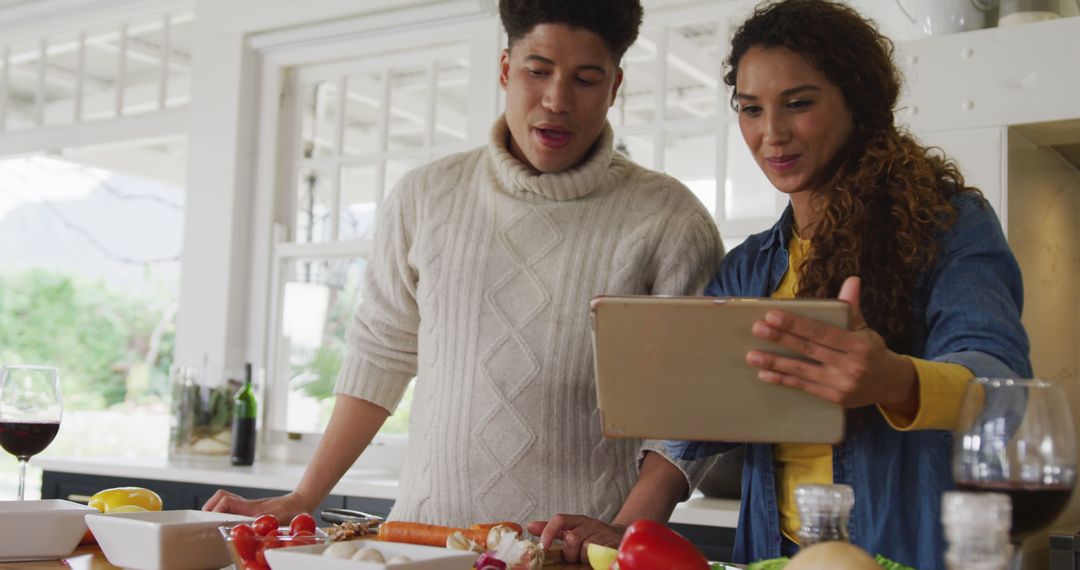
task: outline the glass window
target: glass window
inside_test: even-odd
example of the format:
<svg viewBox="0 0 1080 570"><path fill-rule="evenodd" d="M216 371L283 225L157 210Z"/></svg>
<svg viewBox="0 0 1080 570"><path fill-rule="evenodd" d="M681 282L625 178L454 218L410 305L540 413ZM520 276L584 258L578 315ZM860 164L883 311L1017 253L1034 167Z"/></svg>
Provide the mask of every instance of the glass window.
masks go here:
<svg viewBox="0 0 1080 570"><path fill-rule="evenodd" d="M334 388L338 372L347 351L346 332L357 306L362 300L362 277L366 262L362 259L351 261L314 259L288 260L285 265L291 267L290 279L285 283L280 342L281 351L287 355L287 370L282 371L287 378L287 431L298 433L322 432L328 422L334 401ZM411 385L404 404L394 413L381 433L406 433L412 392Z"/></svg>
<svg viewBox="0 0 1080 570"><path fill-rule="evenodd" d="M722 79L722 66L730 33L728 17L712 10L676 9L645 27L624 58L625 80L608 117L616 131L616 149L645 167L660 170L681 180L714 216L727 249L741 242L750 233L763 230L777 217L780 203L772 186L756 164L743 142L737 124L737 116L729 107L729 91Z"/></svg>
<svg viewBox="0 0 1080 570"><path fill-rule="evenodd" d="M147 156L152 147L132 147L121 149L67 149L61 159L40 155L0 161L0 263L0 363L45 364L59 367L65 411L58 436L42 455L117 457L164 457L169 435L168 395L180 271L184 202L184 186L166 177L154 178L144 162L140 176L92 166ZM14 496L16 483L15 460L0 453L0 496ZM32 470L27 489L32 494L40 493L39 470Z"/></svg>
<svg viewBox="0 0 1080 570"><path fill-rule="evenodd" d="M721 58L719 52L719 24L715 20L671 27L667 35L668 42L667 51L666 120L692 119L697 120L716 117L718 110L719 90L723 85L720 76Z"/></svg>
<svg viewBox="0 0 1080 570"><path fill-rule="evenodd" d="M281 272L274 286L281 303L271 356L271 397L285 398L284 413L270 429L295 433L318 433L324 429L334 405L333 387L346 350L345 334L362 296L360 288L367 257L371 251L381 201L408 171L428 161L462 149L468 136L470 73L468 42L460 41L437 48L419 46L414 54L397 52L381 58L377 53L332 65L322 62L296 69L300 84L290 112L300 120L299 156L295 156L294 196L288 255L278 256ZM381 429L381 434L403 434L407 431L411 385L401 406Z"/></svg>

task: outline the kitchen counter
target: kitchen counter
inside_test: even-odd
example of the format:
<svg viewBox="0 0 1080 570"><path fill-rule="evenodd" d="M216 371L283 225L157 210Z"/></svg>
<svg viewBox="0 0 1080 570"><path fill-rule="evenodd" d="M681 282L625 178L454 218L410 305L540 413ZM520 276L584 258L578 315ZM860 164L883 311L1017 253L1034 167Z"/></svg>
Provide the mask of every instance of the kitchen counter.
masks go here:
<svg viewBox="0 0 1080 570"><path fill-rule="evenodd" d="M0 562L0 569L53 570L110 570L120 568L109 563L98 546L85 546L77 549L69 555L61 559L57 560L30 562L6 563ZM568 564L545 566L545 570L586 570L590 568L588 565ZM235 568L233 565L228 568Z"/></svg>
<svg viewBox="0 0 1080 570"><path fill-rule="evenodd" d="M204 458L185 460L171 460L163 458L79 458L35 457L32 464L45 471L166 481L275 490L286 490L294 488L302 476L305 465L260 461L249 467L232 467L227 458ZM678 505L671 518L672 523L713 527L735 528L738 520L739 501L707 498L696 491L691 499ZM398 491L398 475L392 471L375 469L356 468L349 470L332 490L331 494L389 500L396 499Z"/></svg>

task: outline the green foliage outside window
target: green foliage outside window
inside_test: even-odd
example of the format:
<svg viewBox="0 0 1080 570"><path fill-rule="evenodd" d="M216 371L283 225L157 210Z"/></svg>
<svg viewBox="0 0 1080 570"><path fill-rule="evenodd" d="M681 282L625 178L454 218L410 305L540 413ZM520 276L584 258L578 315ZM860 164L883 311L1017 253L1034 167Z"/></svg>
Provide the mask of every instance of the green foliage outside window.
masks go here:
<svg viewBox="0 0 1080 570"><path fill-rule="evenodd" d="M175 297L166 293L153 298L115 290L98 281L36 269L21 271L0 271L0 363L51 364L59 368L63 384L65 408L71 410L105 409L124 402L147 403L165 399L168 392L168 372L173 354L174 323L171 311L158 299Z"/></svg>

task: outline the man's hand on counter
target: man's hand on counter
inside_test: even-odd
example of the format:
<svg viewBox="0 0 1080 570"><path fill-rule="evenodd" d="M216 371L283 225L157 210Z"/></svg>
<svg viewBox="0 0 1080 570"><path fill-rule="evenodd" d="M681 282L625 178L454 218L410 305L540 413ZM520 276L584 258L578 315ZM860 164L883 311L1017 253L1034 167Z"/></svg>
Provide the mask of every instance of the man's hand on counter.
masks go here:
<svg viewBox="0 0 1080 570"><path fill-rule="evenodd" d="M298 514L311 512L311 508L305 500L295 492L282 496L257 499L246 499L236 494L223 490L219 490L203 505L202 510L216 512L236 514L247 516L257 516L265 514L275 515L279 520L290 520Z"/></svg>

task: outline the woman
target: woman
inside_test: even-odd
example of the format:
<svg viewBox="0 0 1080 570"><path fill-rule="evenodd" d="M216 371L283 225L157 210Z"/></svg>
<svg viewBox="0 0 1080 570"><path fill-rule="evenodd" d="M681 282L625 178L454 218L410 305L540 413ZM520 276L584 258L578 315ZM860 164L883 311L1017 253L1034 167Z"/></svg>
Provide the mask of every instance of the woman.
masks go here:
<svg viewBox="0 0 1080 570"><path fill-rule="evenodd" d="M824 0L788 0L760 5L733 37L725 76L744 139L769 180L791 203L773 228L753 236L729 253L706 293L719 296L837 297L851 304L854 327L847 331L776 310L754 325L753 334L807 356L819 364L752 350L745 358L763 381L799 389L847 407L847 434L839 446L747 444L734 561L747 562L792 554L797 548L798 513L792 496L797 484L843 482L855 488L855 503L849 528L852 541L868 551L925 570L944 567L940 509L941 494L954 486L950 470L951 435L966 382L974 376L1030 375L1027 337L1020 322L1022 278L993 212L977 190L966 186L957 166L894 126L893 114L901 84L890 41L851 7ZM612 543L622 528L562 515L543 528L544 541L561 536L575 551L587 542ZM668 442L675 457L698 458L731 449L731 444ZM668 483L640 479L630 498L660 495ZM651 516L627 502L616 521Z"/></svg>
<svg viewBox="0 0 1080 570"><path fill-rule="evenodd" d="M976 189L966 187L957 166L895 126L893 113L902 81L892 61L892 43L851 7L822 0L790 0L760 6L733 38L726 75L742 134L760 168L778 190L788 195L791 204L773 228L749 238L725 258L707 293L720 296L839 297L853 306L853 330L843 330L781 312L770 312L752 333L812 358L820 365L752 350L745 358L763 381L800 389L848 408L848 432L840 445L748 445L735 554L737 562L769 558L794 552L799 521L792 492L801 483L845 483L854 487L856 500L850 527L853 543L922 570L944 567L939 505L942 492L953 487L950 464L951 438L965 384L974 376L1031 375L1027 338L1020 321L1022 288L1020 272L991 209ZM673 442L669 445L683 457L698 457L724 449L716 444Z"/></svg>

